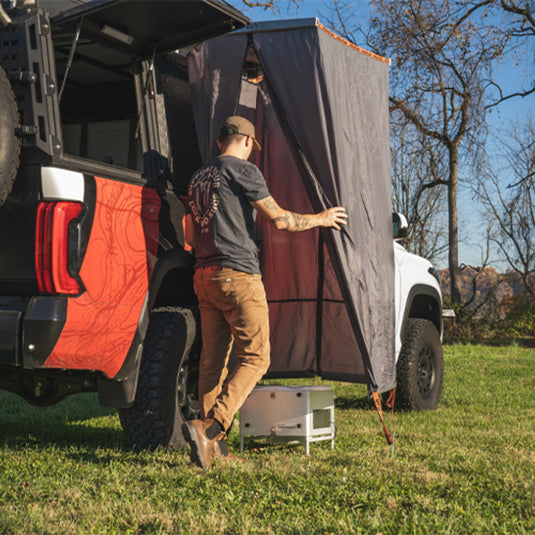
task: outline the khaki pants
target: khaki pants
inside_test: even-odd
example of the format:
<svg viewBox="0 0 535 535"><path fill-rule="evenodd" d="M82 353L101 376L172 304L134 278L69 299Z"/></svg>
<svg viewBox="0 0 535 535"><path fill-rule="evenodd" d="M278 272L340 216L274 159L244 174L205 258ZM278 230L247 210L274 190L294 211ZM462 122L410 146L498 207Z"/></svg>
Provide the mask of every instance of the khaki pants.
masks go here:
<svg viewBox="0 0 535 535"><path fill-rule="evenodd" d="M270 361L269 324L268 308L265 291L260 275L253 275L227 268L216 266L195 269L194 288L198 298L201 316L202 346L199 376L199 399L202 418L212 417L219 421L227 431L230 426L234 416L256 384L267 371ZM227 382L227 365L233 342L235 342L237 364Z"/></svg>

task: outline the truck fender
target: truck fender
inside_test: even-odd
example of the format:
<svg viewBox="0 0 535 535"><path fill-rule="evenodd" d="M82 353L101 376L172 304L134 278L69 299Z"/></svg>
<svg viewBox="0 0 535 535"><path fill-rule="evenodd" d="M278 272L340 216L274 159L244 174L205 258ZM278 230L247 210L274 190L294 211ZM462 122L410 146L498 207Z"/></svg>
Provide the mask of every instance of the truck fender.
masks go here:
<svg viewBox="0 0 535 535"><path fill-rule="evenodd" d="M143 341L147 331L150 312L154 306L162 284L168 274L175 270L193 268L193 260L192 255L181 250L177 249L164 253L158 260L153 270L147 294L143 305L135 335L126 358L120 370L113 379L104 378L99 380L98 387L99 401L102 406L114 408L128 408L133 404L135 397L143 348Z"/></svg>
<svg viewBox="0 0 535 535"><path fill-rule="evenodd" d="M403 319L400 334L403 342L407 326L407 322L409 318L416 318L429 319L434 325L442 337L442 321L441 306L442 300L439 292L434 287L424 284L416 284L410 290L406 300Z"/></svg>
<svg viewBox="0 0 535 535"><path fill-rule="evenodd" d="M175 249L166 252L160 256L153 270L149 285L149 311L155 307L157 298L160 293L163 283L168 275L177 270L193 270L194 264L194 259L193 255L181 249ZM186 291L193 290L192 285L191 288L185 288ZM182 303L173 303L179 305Z"/></svg>

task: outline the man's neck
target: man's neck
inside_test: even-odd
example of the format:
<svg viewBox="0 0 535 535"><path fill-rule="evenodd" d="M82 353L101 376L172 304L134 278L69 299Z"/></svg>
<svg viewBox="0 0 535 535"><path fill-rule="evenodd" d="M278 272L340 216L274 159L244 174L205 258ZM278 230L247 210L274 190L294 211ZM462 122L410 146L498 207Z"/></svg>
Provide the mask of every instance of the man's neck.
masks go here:
<svg viewBox="0 0 535 535"><path fill-rule="evenodd" d="M248 159L244 157L243 151L238 148L237 148L230 146L220 153L220 156L231 156L244 160Z"/></svg>
<svg viewBox="0 0 535 535"><path fill-rule="evenodd" d="M223 147L218 143L220 149L222 149L221 156L232 156L244 160L248 160L251 153L251 146L247 146L246 140L250 138L245 137L241 137L240 140L229 144L225 147Z"/></svg>

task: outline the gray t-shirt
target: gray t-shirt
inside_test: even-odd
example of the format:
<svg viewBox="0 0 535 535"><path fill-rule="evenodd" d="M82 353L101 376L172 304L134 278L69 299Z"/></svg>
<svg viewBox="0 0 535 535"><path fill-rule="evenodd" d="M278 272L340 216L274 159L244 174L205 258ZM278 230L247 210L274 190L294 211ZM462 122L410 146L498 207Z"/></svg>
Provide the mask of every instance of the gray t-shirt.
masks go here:
<svg viewBox="0 0 535 535"><path fill-rule="evenodd" d="M255 240L255 222L256 212L250 203L270 196L262 172L252 163L233 156L220 156L196 172L189 183L186 210L191 214L198 238L196 251L196 267L215 265L232 268L247 273L260 274L257 247Z"/></svg>

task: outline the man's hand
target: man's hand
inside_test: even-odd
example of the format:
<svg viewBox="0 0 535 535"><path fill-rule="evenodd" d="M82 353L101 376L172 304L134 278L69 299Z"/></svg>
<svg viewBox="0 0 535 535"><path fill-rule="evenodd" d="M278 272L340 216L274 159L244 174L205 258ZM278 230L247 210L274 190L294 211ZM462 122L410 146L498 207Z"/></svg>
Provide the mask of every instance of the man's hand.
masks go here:
<svg viewBox="0 0 535 535"><path fill-rule="evenodd" d="M273 197L269 197L250 203L275 229L292 232L302 231L318 227L323 227L334 228L338 231L347 221L347 214L345 208L341 207L335 207L316 214L300 214L288 211L280 207Z"/></svg>
<svg viewBox="0 0 535 535"><path fill-rule="evenodd" d="M341 207L333 207L322 212L318 215L322 220L323 222L321 226L326 227L330 227L334 228L339 231L347 222L348 216L345 208Z"/></svg>

